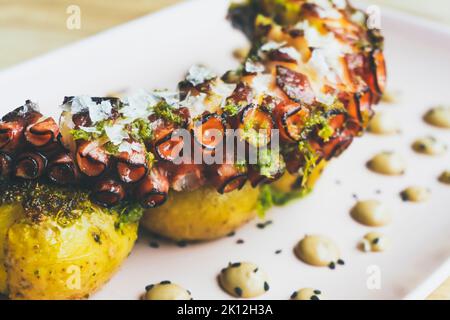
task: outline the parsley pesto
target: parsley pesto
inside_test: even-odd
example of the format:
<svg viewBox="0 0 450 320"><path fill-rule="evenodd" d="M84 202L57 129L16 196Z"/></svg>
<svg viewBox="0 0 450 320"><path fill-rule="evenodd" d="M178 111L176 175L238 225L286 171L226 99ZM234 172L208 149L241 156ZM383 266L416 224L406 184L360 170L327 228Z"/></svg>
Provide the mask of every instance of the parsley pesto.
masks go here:
<svg viewBox="0 0 450 320"><path fill-rule="evenodd" d="M130 203L124 203L120 205L109 209L96 206L89 199L89 191L79 188L66 188L50 184L33 181L24 181L22 182L0 182L0 206L6 205L19 204L23 207L26 216L36 222L42 221L48 218L53 219L62 227L66 227L70 225L84 214L91 214L98 210L102 210L111 214L117 214L119 217L116 227L119 228L124 224L137 222L143 214L143 210L139 205Z"/></svg>

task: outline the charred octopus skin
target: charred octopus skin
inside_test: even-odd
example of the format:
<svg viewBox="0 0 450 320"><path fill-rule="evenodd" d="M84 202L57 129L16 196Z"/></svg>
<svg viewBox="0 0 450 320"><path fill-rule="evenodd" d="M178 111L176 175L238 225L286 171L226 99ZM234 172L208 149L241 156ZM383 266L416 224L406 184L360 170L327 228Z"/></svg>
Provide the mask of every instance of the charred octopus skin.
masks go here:
<svg viewBox="0 0 450 320"><path fill-rule="evenodd" d="M144 221L148 216L159 217L144 224L150 229L172 238L193 240L210 239L223 234L195 232L197 214L161 214L165 205L179 203L170 199L183 193L199 195L215 189L218 199L228 199L227 194L247 196L240 189L249 186L266 190L276 189L287 176L300 195L311 188L318 175L328 161L340 155L366 127L373 113L371 106L379 101L386 85L386 68L382 49L383 39L379 30L369 29L366 25L366 15L350 6L346 1L328 0L248 0L231 6L229 17L234 26L243 31L252 43L250 53L239 69L228 73L221 78L203 66L193 66L175 92L162 90L141 92L122 99L103 97L67 97L63 102L63 112L58 126L53 120L42 116L31 102L5 116L0 123L0 172L3 179L34 180L44 179L62 185L79 185L90 189L91 200L100 206L113 207L123 203L137 203L148 209ZM191 203L186 195L182 200L184 212L199 211L197 206L207 206L210 199ZM171 233L171 222L164 217L177 218L190 228L179 228L184 231ZM243 147L243 155L225 148L237 140ZM253 216L249 210L233 223L234 227ZM227 212L219 217L225 225L233 212ZM252 210L259 206L256 200L253 204L245 207ZM228 159L218 163L210 159ZM228 130L236 134L229 138ZM278 140L279 146L271 143Z"/></svg>

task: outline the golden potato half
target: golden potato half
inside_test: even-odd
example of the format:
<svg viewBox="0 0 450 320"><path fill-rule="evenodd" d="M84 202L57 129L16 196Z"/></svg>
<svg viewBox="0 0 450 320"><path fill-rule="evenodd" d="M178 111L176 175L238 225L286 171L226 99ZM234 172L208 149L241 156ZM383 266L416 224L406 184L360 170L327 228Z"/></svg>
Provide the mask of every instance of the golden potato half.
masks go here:
<svg viewBox="0 0 450 320"><path fill-rule="evenodd" d="M24 190L30 187L21 186L14 191L7 185L6 193L10 192L9 199L3 195L0 202L0 292L14 299L79 299L86 298L109 280L129 254L137 237L137 222L122 222L117 212L97 207L84 198L82 203L75 203L81 199L71 191L62 191L63 198L56 196L57 190L53 187L44 187L35 183L37 190L48 193L41 202L37 199L43 195L40 191L28 195ZM27 211L28 206L35 208L32 213ZM68 198L76 202L69 205ZM67 210L71 211L71 217L66 214Z"/></svg>
<svg viewBox="0 0 450 320"><path fill-rule="evenodd" d="M184 240L192 241L201 240L210 240L222 237L228 234L247 222L253 219L256 215L256 208L259 196L259 189L254 189L247 183L241 190L237 190L226 194L220 194L213 188L203 188L189 192L170 192L168 201L163 206L153 209L148 209L140 223L150 231L160 235L177 241Z"/></svg>

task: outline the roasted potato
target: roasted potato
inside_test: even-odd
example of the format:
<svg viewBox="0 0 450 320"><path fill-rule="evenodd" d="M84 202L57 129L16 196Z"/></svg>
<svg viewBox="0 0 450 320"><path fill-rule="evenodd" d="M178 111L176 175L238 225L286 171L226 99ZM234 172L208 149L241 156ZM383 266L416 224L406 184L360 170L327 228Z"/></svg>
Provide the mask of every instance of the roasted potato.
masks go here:
<svg viewBox="0 0 450 320"><path fill-rule="evenodd" d="M137 237L137 223L133 221L131 209L107 209L99 207L90 202L86 193L79 190L72 190L31 182L0 185L0 292L12 299L79 299L87 297L107 282L130 252Z"/></svg>
<svg viewBox="0 0 450 320"><path fill-rule="evenodd" d="M189 192L170 192L168 201L161 207L147 210L141 222L143 226L152 232L177 241L184 240L194 241L195 240L210 240L222 237L233 231L256 216L256 211L259 195L259 189L253 189L248 183L243 189L224 194L220 194L213 188L203 188Z"/></svg>

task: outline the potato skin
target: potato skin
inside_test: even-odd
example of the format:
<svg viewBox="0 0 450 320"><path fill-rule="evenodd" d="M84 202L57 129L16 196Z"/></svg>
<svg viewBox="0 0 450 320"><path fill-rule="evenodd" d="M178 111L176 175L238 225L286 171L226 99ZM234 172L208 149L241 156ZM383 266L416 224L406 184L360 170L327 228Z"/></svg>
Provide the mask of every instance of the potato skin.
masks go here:
<svg viewBox="0 0 450 320"><path fill-rule="evenodd" d="M253 219L256 215L256 210L259 194L259 188L254 189L247 183L241 190L237 190L223 195L218 193L215 189L209 188L203 188L190 192L172 192L169 196L168 201L161 207L147 210L142 219L141 224L150 231L176 241L185 240L191 241L204 240L211 240L225 236L247 222Z"/></svg>
<svg viewBox="0 0 450 320"><path fill-rule="evenodd" d="M6 249L5 251L6 242L5 240L9 229L17 220L24 217L24 213L21 205L10 204L12 205L4 205L0 206L0 294L7 294L7 275L4 263L5 261Z"/></svg>
<svg viewBox="0 0 450 320"><path fill-rule="evenodd" d="M0 264L6 268L0 268L0 287L3 293L7 293L11 299L79 299L87 297L107 282L123 261L129 255L137 236L137 223L127 223L117 230L115 225L118 220L118 216L97 207L91 212L82 214L78 219L68 226L63 227L49 217L40 222L35 222L27 217L20 217L21 205L0 205L0 248L4 248L4 257L0 256ZM8 218L13 216L17 219Z"/></svg>

